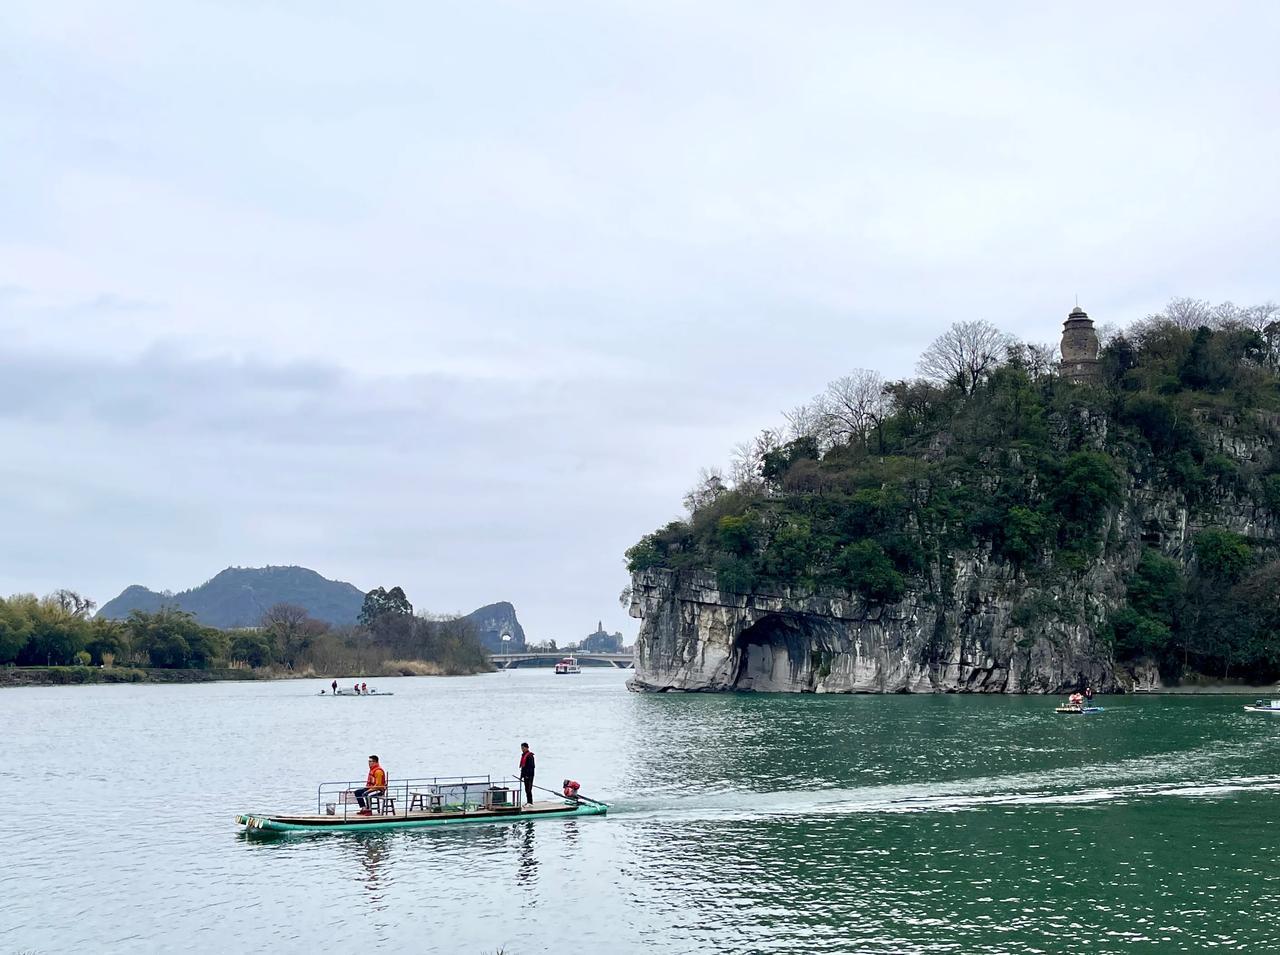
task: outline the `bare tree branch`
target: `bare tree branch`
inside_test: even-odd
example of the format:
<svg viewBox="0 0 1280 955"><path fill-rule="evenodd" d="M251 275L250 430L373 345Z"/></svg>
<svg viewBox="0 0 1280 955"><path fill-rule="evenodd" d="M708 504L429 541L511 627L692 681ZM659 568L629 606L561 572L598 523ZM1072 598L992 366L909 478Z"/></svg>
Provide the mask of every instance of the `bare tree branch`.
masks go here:
<svg viewBox="0 0 1280 955"><path fill-rule="evenodd" d="M719 468L704 468L700 470L698 482L684 497L683 504L691 516L706 506L712 503L729 490Z"/></svg>
<svg viewBox="0 0 1280 955"><path fill-rule="evenodd" d="M795 440L808 437L818 437L822 431L823 423L823 414L821 402L821 395L814 402L796 406L789 411L783 412L783 416L788 423L788 439Z"/></svg>
<svg viewBox="0 0 1280 955"><path fill-rule="evenodd" d="M956 323L934 341L919 359L917 369L923 377L942 386L955 386L965 395L972 394L980 382L1000 364L1013 338L987 322L978 320Z"/></svg>
<svg viewBox="0 0 1280 955"><path fill-rule="evenodd" d="M888 400L884 392L885 382L878 372L858 368L852 373L830 382L819 399L824 432L831 442L851 442L855 438L865 446L871 431L882 419L887 408Z"/></svg>

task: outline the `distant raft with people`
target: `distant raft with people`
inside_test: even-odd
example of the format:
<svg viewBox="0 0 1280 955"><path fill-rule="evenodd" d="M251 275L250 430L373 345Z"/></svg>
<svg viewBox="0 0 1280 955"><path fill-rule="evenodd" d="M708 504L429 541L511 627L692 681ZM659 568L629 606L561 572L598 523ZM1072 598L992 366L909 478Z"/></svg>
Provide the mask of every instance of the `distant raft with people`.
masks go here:
<svg viewBox="0 0 1280 955"><path fill-rule="evenodd" d="M318 788L316 814L264 813L242 813L235 818L247 836L267 836L301 833L365 832L477 823L494 823L607 814L608 805L577 794L575 785L572 796L538 801L521 806L520 788L485 776L419 778L388 781L384 792L365 795L371 811L361 814L356 799L356 784L349 782L321 783Z"/></svg>
<svg viewBox="0 0 1280 955"><path fill-rule="evenodd" d="M358 692L351 690L340 690L332 692L323 690L317 695L327 696L350 697L386 697L394 695L394 692L387 692L370 689L371 690Z"/></svg>
<svg viewBox="0 0 1280 955"><path fill-rule="evenodd" d="M1085 694L1074 692L1070 695L1067 702L1055 708L1055 713L1060 714L1089 715L1103 712L1105 708L1092 705L1092 690L1087 690Z"/></svg>
<svg viewBox="0 0 1280 955"><path fill-rule="evenodd" d="M1087 706L1067 703L1059 706L1055 708L1055 713L1064 714L1090 715L1104 712L1104 708L1099 706Z"/></svg>

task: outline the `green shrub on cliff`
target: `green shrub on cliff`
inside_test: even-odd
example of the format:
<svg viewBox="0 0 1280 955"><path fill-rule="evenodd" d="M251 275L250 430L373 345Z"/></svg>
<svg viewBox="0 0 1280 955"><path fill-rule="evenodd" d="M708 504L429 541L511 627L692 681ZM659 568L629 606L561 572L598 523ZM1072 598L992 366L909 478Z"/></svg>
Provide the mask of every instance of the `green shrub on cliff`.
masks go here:
<svg viewBox="0 0 1280 955"><path fill-rule="evenodd" d="M839 581L871 603L889 603L899 600L905 592L906 586L903 575L897 572L885 551L875 540L863 539L854 542L843 548L835 562Z"/></svg>
<svg viewBox="0 0 1280 955"><path fill-rule="evenodd" d="M1214 581L1233 584L1239 580L1252 563L1253 555L1246 539L1229 531L1216 528L1207 528L1195 536L1194 549L1202 574Z"/></svg>

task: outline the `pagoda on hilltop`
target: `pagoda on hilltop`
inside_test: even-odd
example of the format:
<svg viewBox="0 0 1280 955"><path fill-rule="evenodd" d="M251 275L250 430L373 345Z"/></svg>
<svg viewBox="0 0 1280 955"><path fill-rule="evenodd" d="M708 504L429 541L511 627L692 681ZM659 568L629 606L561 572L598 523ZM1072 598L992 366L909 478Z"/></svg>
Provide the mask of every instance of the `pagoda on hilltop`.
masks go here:
<svg viewBox="0 0 1280 955"><path fill-rule="evenodd" d="M1097 383L1100 379L1101 371L1098 360L1100 348L1098 337L1094 329L1094 324L1085 311L1077 305L1070 313L1064 325L1061 343L1061 372L1063 377L1076 384Z"/></svg>

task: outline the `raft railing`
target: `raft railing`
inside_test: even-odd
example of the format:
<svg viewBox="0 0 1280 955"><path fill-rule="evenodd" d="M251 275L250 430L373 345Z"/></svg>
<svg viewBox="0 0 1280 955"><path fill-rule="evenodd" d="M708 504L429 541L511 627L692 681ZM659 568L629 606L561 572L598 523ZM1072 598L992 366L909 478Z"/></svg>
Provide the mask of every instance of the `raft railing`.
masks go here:
<svg viewBox="0 0 1280 955"><path fill-rule="evenodd" d="M482 809L485 791L496 788L512 791L513 787L502 782L495 782L489 774L471 776L419 777L401 779L389 779L385 794L393 800L394 812L384 812L382 798L376 793L373 797L376 815L401 816L409 815L411 802L415 812L437 812L464 813ZM357 813L360 807L354 795L356 789L366 788L363 781L335 781L319 783L317 795L317 815L346 816ZM519 802L517 798L511 808L519 810Z"/></svg>

